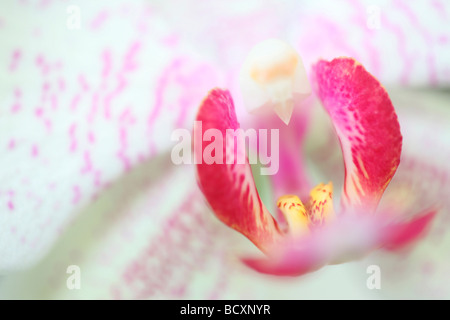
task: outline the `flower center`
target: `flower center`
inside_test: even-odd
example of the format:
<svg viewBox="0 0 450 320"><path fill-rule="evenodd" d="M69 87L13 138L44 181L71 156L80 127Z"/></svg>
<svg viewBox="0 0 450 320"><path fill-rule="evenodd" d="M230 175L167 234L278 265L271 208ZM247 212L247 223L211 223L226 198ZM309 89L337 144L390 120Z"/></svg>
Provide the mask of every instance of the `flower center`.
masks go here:
<svg viewBox="0 0 450 320"><path fill-rule="evenodd" d="M279 198L277 202L277 206L282 212L287 222L289 229L289 234L296 235L301 235L307 233L315 228L319 227L334 219L335 215L333 207L332 198L333 187L331 181L326 185L321 183L311 190L309 198L306 207L296 195L285 195Z"/></svg>

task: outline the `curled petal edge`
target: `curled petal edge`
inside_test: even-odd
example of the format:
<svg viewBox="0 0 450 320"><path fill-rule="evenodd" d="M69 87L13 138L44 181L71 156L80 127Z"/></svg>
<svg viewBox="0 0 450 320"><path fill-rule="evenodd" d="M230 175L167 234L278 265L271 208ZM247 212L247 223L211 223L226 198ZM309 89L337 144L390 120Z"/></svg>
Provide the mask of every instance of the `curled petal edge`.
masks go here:
<svg viewBox="0 0 450 320"><path fill-rule="evenodd" d="M239 130L240 126L237 120L233 101L229 90L212 89L201 105L196 118L197 123L201 123L200 132L194 132L194 138L198 133L204 138L211 133L215 133L215 138L211 139L211 143L205 142L199 147L194 147L194 153L197 153L197 158L202 158L202 162L197 164L197 178L198 184L212 210L218 219L245 236L263 251L281 238L282 232L277 223L260 199L249 163L244 148L240 148L233 134ZM218 148L214 152L215 161L209 161L204 159L213 144L219 142L215 140L222 140L222 144L217 144Z"/></svg>
<svg viewBox="0 0 450 320"><path fill-rule="evenodd" d="M345 178L343 190L342 203L344 210L363 210L374 212L384 191L394 175L399 164L402 146L402 137L399 124L395 110L387 92L378 80L353 58L340 57L329 61L320 60L313 66L312 81L316 93L330 117L332 121L340 142L345 165Z"/></svg>

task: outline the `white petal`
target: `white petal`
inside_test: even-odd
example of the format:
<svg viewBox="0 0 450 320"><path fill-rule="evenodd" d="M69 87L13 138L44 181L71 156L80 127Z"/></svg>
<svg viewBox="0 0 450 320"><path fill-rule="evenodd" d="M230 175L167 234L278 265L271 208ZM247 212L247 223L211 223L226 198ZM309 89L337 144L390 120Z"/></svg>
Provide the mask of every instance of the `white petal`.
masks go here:
<svg viewBox="0 0 450 320"><path fill-rule="evenodd" d="M175 142L170 139L172 131L176 128L190 129L199 103L216 79L216 68L191 55L182 53L184 49L167 42L172 29L158 17L150 18L150 9L146 3L130 4L120 2L105 8L103 4L84 1L76 4L79 10L66 12L70 4L49 2L38 8L29 3L0 4L0 36L1 42L0 93L0 274L27 267L39 260L76 217L96 196L133 167L152 158L158 153L171 147ZM81 29L71 29L66 26L76 15L79 11L81 22ZM26 10L37 10L26 19L23 14ZM154 32L150 37L148 29Z"/></svg>

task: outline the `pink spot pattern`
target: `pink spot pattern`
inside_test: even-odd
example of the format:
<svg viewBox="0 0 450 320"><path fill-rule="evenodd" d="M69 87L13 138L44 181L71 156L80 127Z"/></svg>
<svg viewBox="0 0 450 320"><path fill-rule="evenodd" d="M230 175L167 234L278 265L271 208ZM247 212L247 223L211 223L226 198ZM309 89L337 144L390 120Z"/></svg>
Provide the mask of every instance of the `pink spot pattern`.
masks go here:
<svg viewBox="0 0 450 320"><path fill-rule="evenodd" d="M2 70L8 89L5 98L7 121L0 123L2 154L0 201L0 223L7 230L0 243L0 269L2 273L26 267L40 260L86 208L137 167L156 161L171 148L170 133L176 128L190 128L199 103L210 89L216 86L228 88L236 98L236 108L242 110L238 97L239 88L236 80L242 58L255 43L266 38L287 35L309 66L320 57L328 59L343 55L351 55L364 64L383 84L426 85L448 85L450 81L450 36L447 29L449 8L446 1L432 0L429 5L399 1L386 7L381 6L381 28L373 31L367 28L366 2L351 0L342 3L338 15L332 15L333 1L283 4L263 3L237 15L232 3L218 5L208 1L181 1L177 11L163 1L158 7L151 2L119 2L104 8L104 3L79 0L82 10L82 30L64 30L64 45L49 40L60 36L61 28L55 28L55 20L66 8L66 3L58 1L41 1L37 5L28 0L0 7L0 38L17 30L24 31L2 49L5 53ZM130 255L122 267L115 272L108 297L121 298L190 297L195 288L190 282L208 272L212 277L201 297L220 298L224 296L232 277L240 274L239 267L231 266L225 256L228 249L217 242L224 229L211 223L211 213L194 205L203 201L199 194L186 194L179 198L170 198L176 187L169 182L153 186L161 192L144 211L151 212L158 202L182 201L175 211L168 213L152 231L145 230L145 249ZM426 167L426 163L405 160L404 168L411 167L409 172L438 180L438 191L445 195L450 173L437 164ZM122 249L139 236L137 219L120 232L124 234ZM99 254L99 260L112 263L120 243ZM32 19L9 19L9 12L33 11ZM428 273L439 274L436 264L417 264ZM53 273L79 257L71 258L48 269ZM105 215L103 222L114 223L115 208ZM439 243L446 233L437 229L432 240ZM156 171L171 171L167 162ZM444 212L449 212L449 204L444 202ZM196 187L193 175L191 191ZM95 270L95 275L102 275L102 270ZM441 218L450 221L448 213ZM95 232L98 240L104 235Z"/></svg>
<svg viewBox="0 0 450 320"><path fill-rule="evenodd" d="M222 260L221 249L217 242L211 241L216 233L221 231L211 225L201 196L200 192L195 192L186 196L183 203L171 213L162 225L160 231L150 240L148 245L136 259L128 264L123 272L119 284L113 286L111 290L117 298L122 297L136 299L148 299L167 296L178 299L187 298L193 289L190 280L199 272L207 268L209 258L212 254ZM222 272L220 280L210 283L207 292L208 297L219 297L228 277L227 272Z"/></svg>
<svg viewBox="0 0 450 320"><path fill-rule="evenodd" d="M18 67L19 63L21 59L21 55L22 55L20 50L18 49L17 49L13 51L10 64L9 66L9 70L11 73L15 71Z"/></svg>
<svg viewBox="0 0 450 320"><path fill-rule="evenodd" d="M154 155L149 148L149 144L157 145L158 151L168 149L172 141L158 137L156 128L149 134L148 117L153 111L152 103L159 94L161 110L154 119L169 132L181 125L189 127L194 115L196 105L216 77L211 66L206 74L193 74L194 70L206 64L195 59L184 58L183 80L173 76L160 90L152 90L152 83L165 76L165 68L180 58L176 48L167 48L160 39L174 33L168 30L162 32L152 27L151 13L146 4L128 5L129 15L124 15L120 4L105 11L101 6L83 11L83 21L91 22L85 37L78 41L76 31L67 32L68 41L73 41L73 54L69 54L63 46L45 44L40 39L51 38L54 32L51 23L54 11L61 11L61 4L50 1L38 8L35 14L50 23L40 25L38 21L8 20L9 29L19 25L32 37L29 47L26 40L19 37L5 51L10 53L3 70L15 75L6 79L12 89L6 99L9 104L8 125L17 128L8 135L0 136L0 142L8 160L4 167L5 175L14 174L14 179L8 179L3 188L9 188L20 195L12 199L0 193L0 201L7 212L14 211L16 220L6 222L6 228L14 226L16 231L8 236L8 245L19 248L9 260L9 267L0 263L0 270L10 270L11 266L23 265L42 256L47 245L54 242L70 220L77 215L81 207L89 204L114 181L138 164ZM110 34L119 33L131 25L132 29L128 36L119 42L111 42ZM29 225L17 224L30 214L31 207L35 218ZM38 186L51 184L55 180L61 182L52 186L52 192L48 194ZM26 242L19 240L26 234L37 238L36 242ZM57 207L59 211L48 217L48 207ZM21 204L25 194L34 195L26 201L27 206ZM189 87L185 83L198 78L203 79ZM34 10L27 1L15 5L26 6ZM50 227L42 223L49 219L53 222ZM42 231L40 225L45 229L44 236L38 236ZM40 37L34 34L37 27L40 31ZM14 181L29 181L20 184ZM10 32L2 28L0 32ZM0 244L0 254L4 247Z"/></svg>

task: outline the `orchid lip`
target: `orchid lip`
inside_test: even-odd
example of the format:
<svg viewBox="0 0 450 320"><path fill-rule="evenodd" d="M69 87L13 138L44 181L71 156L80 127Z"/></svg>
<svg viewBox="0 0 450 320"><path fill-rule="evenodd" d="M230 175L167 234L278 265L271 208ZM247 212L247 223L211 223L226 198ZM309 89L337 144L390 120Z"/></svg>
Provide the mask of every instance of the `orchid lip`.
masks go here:
<svg viewBox="0 0 450 320"><path fill-rule="evenodd" d="M299 275L313 271L327 264L347 261L361 256L378 248L401 247L419 238L434 217L435 211L429 210L423 212L409 222L394 221L393 214L373 215L384 191L395 173L400 160L402 137L395 110L384 87L353 58L337 58L330 62L321 60L314 66L311 78L315 92L331 119L341 146L345 168L345 178L341 199L341 215L335 216L333 205L333 183L318 185L312 189L304 204L296 195L288 194L279 198L277 204L287 223L287 230L283 231L262 202L257 191L248 161L244 164L198 164L197 169L200 187L215 214L222 222L246 236L269 257L265 261L243 260L247 265L261 272L280 275ZM239 128L231 96L228 91L216 89L209 94L200 107L197 120L203 120L204 129L217 128L222 131ZM283 69L269 70L253 73L253 81L264 83L282 79L288 73ZM229 151L223 150L224 160ZM254 101L261 102L258 97Z"/></svg>

